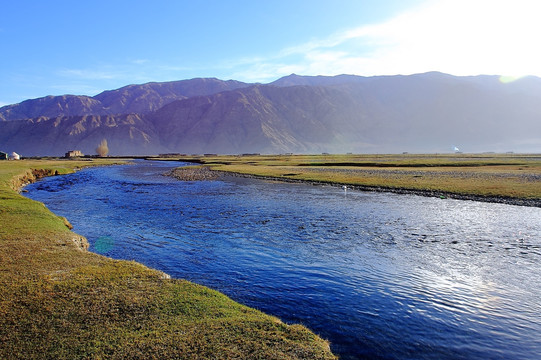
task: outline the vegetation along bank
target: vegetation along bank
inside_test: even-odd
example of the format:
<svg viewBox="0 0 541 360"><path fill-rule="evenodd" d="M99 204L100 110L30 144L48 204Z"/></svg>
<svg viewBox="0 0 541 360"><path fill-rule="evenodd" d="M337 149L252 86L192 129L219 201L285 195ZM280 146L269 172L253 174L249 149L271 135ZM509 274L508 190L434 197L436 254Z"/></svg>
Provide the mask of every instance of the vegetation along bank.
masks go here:
<svg viewBox="0 0 541 360"><path fill-rule="evenodd" d="M171 358L196 359L334 359L328 343L300 325L288 325L276 318L239 304L216 291L180 279L171 279L162 272L148 268L136 262L115 260L87 251L88 243L83 237L69 230L69 222L53 214L42 204L24 197L17 193L21 186L43 176L65 174L82 167L110 164L119 160L94 159L90 161L74 160L29 160L0 162L0 359L167 359Z"/></svg>
<svg viewBox="0 0 541 360"><path fill-rule="evenodd" d="M260 155L238 156L180 156L174 159L202 164L210 169L238 176L247 176L273 180L333 185L368 191L381 191L428 196L503 203L517 205L541 207L541 154L411 154L389 155L322 155ZM184 178L179 173L177 177Z"/></svg>

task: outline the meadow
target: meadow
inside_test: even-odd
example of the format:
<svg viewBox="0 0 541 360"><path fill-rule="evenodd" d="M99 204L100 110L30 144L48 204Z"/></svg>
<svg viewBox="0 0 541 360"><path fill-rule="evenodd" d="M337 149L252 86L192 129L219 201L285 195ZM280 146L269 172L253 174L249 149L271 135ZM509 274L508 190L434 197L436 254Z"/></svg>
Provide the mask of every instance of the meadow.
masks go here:
<svg viewBox="0 0 541 360"><path fill-rule="evenodd" d="M203 164L215 170L287 181L302 181L315 183L340 185L365 190L401 192L433 196L462 198L486 201L504 202L541 207L541 155L529 154L440 154L334 155L320 154L322 155L257 155L235 156L183 156L176 159Z"/></svg>

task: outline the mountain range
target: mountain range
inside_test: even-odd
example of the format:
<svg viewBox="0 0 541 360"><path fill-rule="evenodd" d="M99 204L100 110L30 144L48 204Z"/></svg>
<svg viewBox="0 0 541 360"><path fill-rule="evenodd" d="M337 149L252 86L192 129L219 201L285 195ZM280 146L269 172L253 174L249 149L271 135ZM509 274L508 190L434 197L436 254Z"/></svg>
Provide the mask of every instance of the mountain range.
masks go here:
<svg viewBox="0 0 541 360"><path fill-rule="evenodd" d="M293 74L267 84L256 84L205 78L127 86L104 92L92 97L72 95L52 96L29 100L0 108L0 151L15 151L25 156L59 156L70 150L80 150L86 154L95 154L95 149L102 139L107 139L111 155L149 155L163 153L342 153L449 152L457 148L467 152L504 151L541 152L541 78L527 77L510 82L502 82L499 76L458 77L436 72L422 74L366 77L350 75L326 76L301 76Z"/></svg>

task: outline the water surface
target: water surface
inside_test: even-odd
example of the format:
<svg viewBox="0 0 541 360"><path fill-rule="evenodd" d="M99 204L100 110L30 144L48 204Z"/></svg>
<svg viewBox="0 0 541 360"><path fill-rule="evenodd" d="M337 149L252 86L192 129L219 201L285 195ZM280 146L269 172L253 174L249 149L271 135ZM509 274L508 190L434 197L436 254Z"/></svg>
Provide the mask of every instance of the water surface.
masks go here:
<svg viewBox="0 0 541 360"><path fill-rule="evenodd" d="M135 260L179 278L184 278L216 289L243 303L293 323L302 323L331 342L333 351L346 359L539 359L541 355L541 302L541 209L507 205L383 193L345 191L338 187L283 183L230 177L221 181L181 182L161 175L169 168L180 164L141 161L134 165L87 169L71 175L50 178L27 187L29 197L44 202L52 211L69 219L76 231L89 239L91 250L114 258Z"/></svg>

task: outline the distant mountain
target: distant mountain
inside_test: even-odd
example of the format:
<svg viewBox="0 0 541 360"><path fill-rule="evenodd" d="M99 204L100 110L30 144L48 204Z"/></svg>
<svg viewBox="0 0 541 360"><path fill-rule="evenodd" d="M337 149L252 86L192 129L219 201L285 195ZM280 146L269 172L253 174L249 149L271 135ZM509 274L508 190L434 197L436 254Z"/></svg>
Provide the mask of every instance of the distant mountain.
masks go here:
<svg viewBox="0 0 541 360"><path fill-rule="evenodd" d="M213 79L195 79L176 82L133 85L100 94L92 98L72 96L43 98L1 108L0 112L12 120L18 114L33 114L33 119L0 121L0 151L15 151L24 155L60 155L71 149L78 149L91 155L101 139L107 138L111 155L152 154L168 152L195 153L236 153L403 152L450 152L456 146L467 152L498 151L541 152L541 78L531 77L503 84L497 76L457 77L440 73L427 73L407 76L389 76L367 77L343 75L333 77L289 75L270 84L251 84ZM35 106L31 110L28 102Z"/></svg>
<svg viewBox="0 0 541 360"><path fill-rule="evenodd" d="M4 106L0 108L0 121L21 120L42 117L49 117L79 115L96 114L105 114L102 104L97 100L87 96L64 95L62 96L47 96L42 98L27 100L17 104Z"/></svg>
<svg viewBox="0 0 541 360"><path fill-rule="evenodd" d="M245 87L251 85L232 80L224 81L212 78L197 78L195 79L158 83L150 83L139 85L129 85L119 89L103 92L93 97L72 95L56 96L51 96L23 101L19 104L9 105L0 108L0 121L24 120L40 117L76 116L83 115L107 115L136 113L143 114L156 110L173 101L199 95L207 95L219 92Z"/></svg>
<svg viewBox="0 0 541 360"><path fill-rule="evenodd" d="M107 139L108 145L111 150L111 155L125 154L142 155L162 152L166 150L160 147L159 140L152 126L143 119L142 115L130 114L126 115L101 115L63 116L55 118L39 118L31 120L24 120L0 122L0 147L4 149L12 149L27 156L35 156L48 155L59 156L72 149L80 150L85 154L96 154L95 149L102 139Z"/></svg>
<svg viewBox="0 0 541 360"><path fill-rule="evenodd" d="M464 79L442 74L425 74L416 76L377 77L373 78L349 77L328 78L320 77L297 78L301 84L323 84L327 86L303 85L282 87L261 85L220 94L173 102L148 117L155 126L164 146L184 152L211 152L226 153L261 152L273 153L288 152L432 152L452 151L455 145L467 151L528 151L541 150L541 94L522 92L519 87L512 89L498 82L489 90L475 83L477 79Z"/></svg>
<svg viewBox="0 0 541 360"><path fill-rule="evenodd" d="M337 85L347 83L355 83L366 82L369 78L360 76L352 75L323 76L303 76L293 74L283 77L269 84L272 85L281 87L298 86L322 86Z"/></svg>
<svg viewBox="0 0 541 360"><path fill-rule="evenodd" d="M273 86L258 85L250 87L203 97L197 97L174 102L151 114L147 118L154 126L164 146L182 152L242 153L251 152L277 153L284 152L306 152L323 151L332 143L351 142L351 136L342 139L344 129L340 126L354 122L357 118L351 114L347 114L355 105L339 91L318 87L295 87L281 88Z"/></svg>
<svg viewBox="0 0 541 360"><path fill-rule="evenodd" d="M157 83L157 82L140 85L129 85L120 89L102 92L93 98L102 103L105 110L110 114L137 113L144 114L157 110L163 106L173 101L190 97L204 95L208 95L230 90L246 87L252 85L241 82L232 80L224 81L213 78L196 78L196 79L168 82Z"/></svg>

